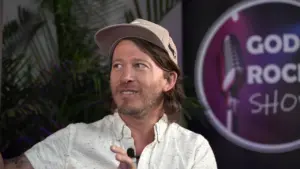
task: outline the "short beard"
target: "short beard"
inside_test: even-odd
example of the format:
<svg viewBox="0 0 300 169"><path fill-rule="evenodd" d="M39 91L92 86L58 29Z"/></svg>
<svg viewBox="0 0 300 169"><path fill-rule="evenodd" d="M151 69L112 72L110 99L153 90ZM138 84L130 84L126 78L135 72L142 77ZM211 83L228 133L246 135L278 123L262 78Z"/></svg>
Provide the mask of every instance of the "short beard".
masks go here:
<svg viewBox="0 0 300 169"><path fill-rule="evenodd" d="M163 96L162 94L158 96L154 98L156 99L152 99L149 101L145 100L146 104L145 107L139 109L137 108L131 108L120 106L122 107L118 107L118 113L131 116L138 119L142 119L146 117L152 109L160 104L163 100Z"/></svg>
<svg viewBox="0 0 300 169"><path fill-rule="evenodd" d="M146 109L141 109L141 110L129 108L124 108L120 107L122 108L118 108L118 113L131 116L136 118L141 119L145 117L148 113L147 113Z"/></svg>

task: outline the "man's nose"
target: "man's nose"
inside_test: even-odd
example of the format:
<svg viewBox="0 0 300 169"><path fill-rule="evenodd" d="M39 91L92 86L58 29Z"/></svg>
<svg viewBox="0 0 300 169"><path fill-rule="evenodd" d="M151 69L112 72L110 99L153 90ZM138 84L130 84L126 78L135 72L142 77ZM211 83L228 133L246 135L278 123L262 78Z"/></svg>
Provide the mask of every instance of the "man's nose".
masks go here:
<svg viewBox="0 0 300 169"><path fill-rule="evenodd" d="M132 68L128 66L124 68L123 69L120 79L121 77L121 82L125 83L132 82L134 79L134 72Z"/></svg>

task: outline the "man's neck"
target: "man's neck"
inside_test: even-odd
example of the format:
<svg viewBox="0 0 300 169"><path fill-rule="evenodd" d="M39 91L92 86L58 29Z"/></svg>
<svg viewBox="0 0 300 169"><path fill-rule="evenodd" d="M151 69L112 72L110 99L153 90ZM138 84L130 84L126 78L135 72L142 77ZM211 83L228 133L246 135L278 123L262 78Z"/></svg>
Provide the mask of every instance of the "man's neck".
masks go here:
<svg viewBox="0 0 300 169"><path fill-rule="evenodd" d="M127 126L130 128L133 139L134 137L135 144L137 151L138 155L142 151L145 146L149 144L153 141L155 137L154 128L155 125L163 115L164 112L163 112L161 108L156 108L158 109L153 110L146 115L146 116L142 118L138 118L128 115L120 114L120 116Z"/></svg>
<svg viewBox="0 0 300 169"><path fill-rule="evenodd" d="M159 120L163 115L163 111L160 109L156 109L156 110L149 112L146 116L142 117L139 118L128 115L120 114L120 116L125 123L131 130L132 133L135 134L142 135L149 134L150 131L152 131L154 126Z"/></svg>

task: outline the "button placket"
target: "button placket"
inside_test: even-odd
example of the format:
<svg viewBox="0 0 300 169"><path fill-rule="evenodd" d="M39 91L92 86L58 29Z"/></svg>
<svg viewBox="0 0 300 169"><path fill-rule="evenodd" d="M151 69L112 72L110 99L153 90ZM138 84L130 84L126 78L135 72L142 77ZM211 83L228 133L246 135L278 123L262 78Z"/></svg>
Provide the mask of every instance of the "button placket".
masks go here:
<svg viewBox="0 0 300 169"><path fill-rule="evenodd" d="M124 124L123 129L122 133L123 137L121 140L122 145L126 152L128 148L132 148L135 150L133 151L137 151L135 149L134 143L134 139L132 138L130 129L126 126Z"/></svg>
<svg viewBox="0 0 300 169"><path fill-rule="evenodd" d="M157 142L155 139L153 142L146 146L142 152L141 157L140 155L139 163L138 167L141 166L142 166L141 169L151 169L156 166L153 164L152 157L152 152L154 147ZM140 168L136 168L139 169L140 169Z"/></svg>

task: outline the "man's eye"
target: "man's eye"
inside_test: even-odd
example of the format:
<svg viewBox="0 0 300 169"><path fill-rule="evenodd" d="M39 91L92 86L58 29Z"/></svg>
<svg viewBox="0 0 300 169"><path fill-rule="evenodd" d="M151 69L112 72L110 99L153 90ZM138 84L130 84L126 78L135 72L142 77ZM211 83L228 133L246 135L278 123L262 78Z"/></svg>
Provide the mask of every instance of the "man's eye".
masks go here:
<svg viewBox="0 0 300 169"><path fill-rule="evenodd" d="M145 64L141 63L136 63L134 66L137 68L146 68L147 66Z"/></svg>
<svg viewBox="0 0 300 169"><path fill-rule="evenodd" d="M113 68L117 68L117 69L121 68L121 64L113 64Z"/></svg>

